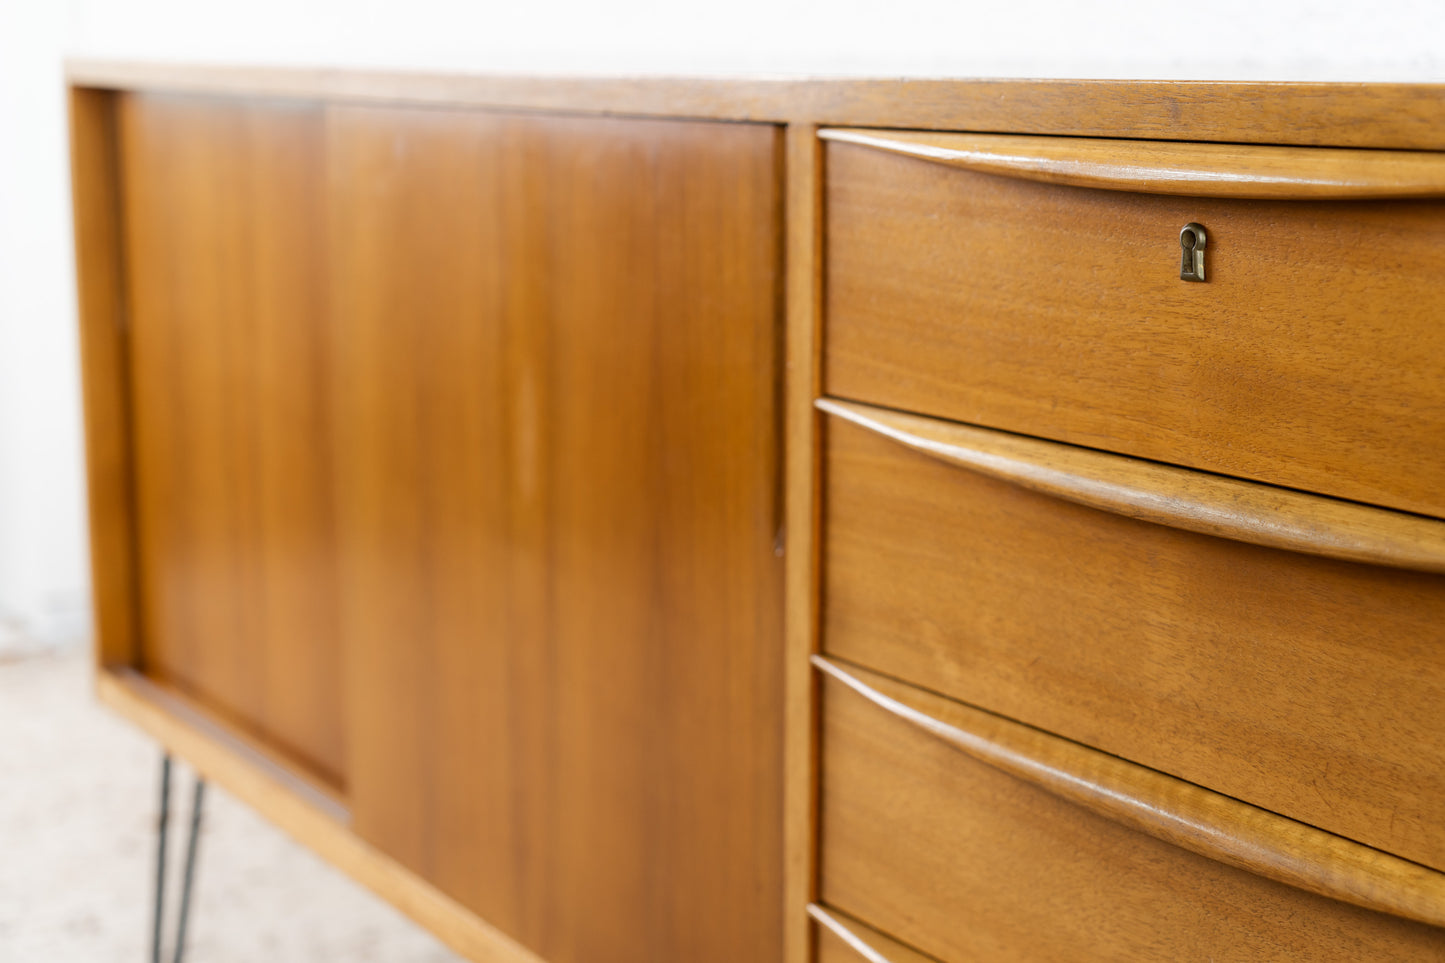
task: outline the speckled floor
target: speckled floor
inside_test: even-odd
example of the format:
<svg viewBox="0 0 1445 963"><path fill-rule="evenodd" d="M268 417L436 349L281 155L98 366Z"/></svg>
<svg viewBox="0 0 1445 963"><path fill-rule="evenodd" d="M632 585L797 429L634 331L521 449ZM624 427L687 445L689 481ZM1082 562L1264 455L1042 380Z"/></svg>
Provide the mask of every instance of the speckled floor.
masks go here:
<svg viewBox="0 0 1445 963"><path fill-rule="evenodd" d="M146 963L149 959L149 914L159 758L155 746L133 728L94 703L83 651L0 663L0 963ZM325 864L213 786L208 796L187 954L187 963L367 963L450 963L461 960L390 907ZM172 880L177 880L191 788L191 772L180 766L173 787Z"/></svg>

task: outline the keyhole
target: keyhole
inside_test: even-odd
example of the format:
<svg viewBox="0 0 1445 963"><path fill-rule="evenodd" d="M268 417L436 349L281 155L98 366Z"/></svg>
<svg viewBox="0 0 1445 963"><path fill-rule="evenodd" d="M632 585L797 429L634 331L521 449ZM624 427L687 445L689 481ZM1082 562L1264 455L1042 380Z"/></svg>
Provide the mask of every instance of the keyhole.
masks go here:
<svg viewBox="0 0 1445 963"><path fill-rule="evenodd" d="M1182 251L1180 275L1181 280L1196 281L1204 281L1204 250L1206 242L1206 235L1202 226L1191 222L1182 229L1180 235L1180 243Z"/></svg>

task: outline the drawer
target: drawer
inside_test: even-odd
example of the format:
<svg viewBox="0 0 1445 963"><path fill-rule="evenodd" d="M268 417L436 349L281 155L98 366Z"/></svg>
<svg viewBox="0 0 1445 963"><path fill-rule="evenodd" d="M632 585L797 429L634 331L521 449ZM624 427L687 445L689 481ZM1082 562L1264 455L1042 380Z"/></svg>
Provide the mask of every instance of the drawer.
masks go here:
<svg viewBox="0 0 1445 963"><path fill-rule="evenodd" d="M1310 960L1439 959L1445 951L1445 876L1083 747L860 670L817 659L823 670L819 896L826 905L866 924L851 931L857 942L890 959L870 934L875 931L938 960L1306 959ZM837 939L821 938L826 960L848 960ZM831 938L850 925L834 916Z"/></svg>
<svg viewBox="0 0 1445 963"><path fill-rule="evenodd" d="M909 133L827 131L824 390L837 396L1428 514L1445 512L1445 201L1391 197L1445 190L1445 155ZM1191 222L1206 228L1205 283L1181 281L1181 229Z"/></svg>
<svg viewBox="0 0 1445 963"><path fill-rule="evenodd" d="M1017 436L825 400L823 508L822 649L828 653L1430 866L1445 870L1445 578L1445 523Z"/></svg>

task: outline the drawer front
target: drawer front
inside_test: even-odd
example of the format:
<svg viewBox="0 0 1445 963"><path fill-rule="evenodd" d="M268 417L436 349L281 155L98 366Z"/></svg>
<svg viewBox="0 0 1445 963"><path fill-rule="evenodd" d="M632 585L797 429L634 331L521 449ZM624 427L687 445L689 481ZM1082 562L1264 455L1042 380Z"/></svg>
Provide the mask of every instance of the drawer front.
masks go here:
<svg viewBox="0 0 1445 963"><path fill-rule="evenodd" d="M1445 649L1445 576L1342 561L1185 531L1075 504L941 461L848 421L832 416L825 423L822 646L826 652L1419 862L1445 869Z"/></svg>
<svg viewBox="0 0 1445 963"><path fill-rule="evenodd" d="M1432 515L1445 515L1445 274L1445 204L1436 200L1309 201L1167 196L1049 184L966 170L851 143L831 142L826 147L826 311L824 381L829 394ZM1180 229L1194 221L1207 228L1205 283L1181 281Z"/></svg>
<svg viewBox="0 0 1445 963"><path fill-rule="evenodd" d="M1180 848L999 770L831 677L822 686L821 899L827 904L938 960L1299 959L1303 960L1438 959L1445 950L1445 930L1304 891ZM904 698L932 713L949 701L919 693ZM946 707L928 720L955 734ZM842 949L824 939L830 959L848 959ZM867 944L867 930L854 933Z"/></svg>

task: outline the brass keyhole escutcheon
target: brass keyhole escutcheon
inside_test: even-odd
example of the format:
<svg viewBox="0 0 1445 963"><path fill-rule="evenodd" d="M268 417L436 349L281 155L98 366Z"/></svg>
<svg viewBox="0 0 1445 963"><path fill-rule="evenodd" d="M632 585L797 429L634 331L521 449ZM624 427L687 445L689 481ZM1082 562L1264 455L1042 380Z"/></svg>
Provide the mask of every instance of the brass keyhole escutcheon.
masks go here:
<svg viewBox="0 0 1445 963"><path fill-rule="evenodd" d="M1181 228L1180 241L1182 252L1180 275L1181 280L1203 282L1205 278L1204 250L1208 239L1205 230L1199 223L1192 222Z"/></svg>

